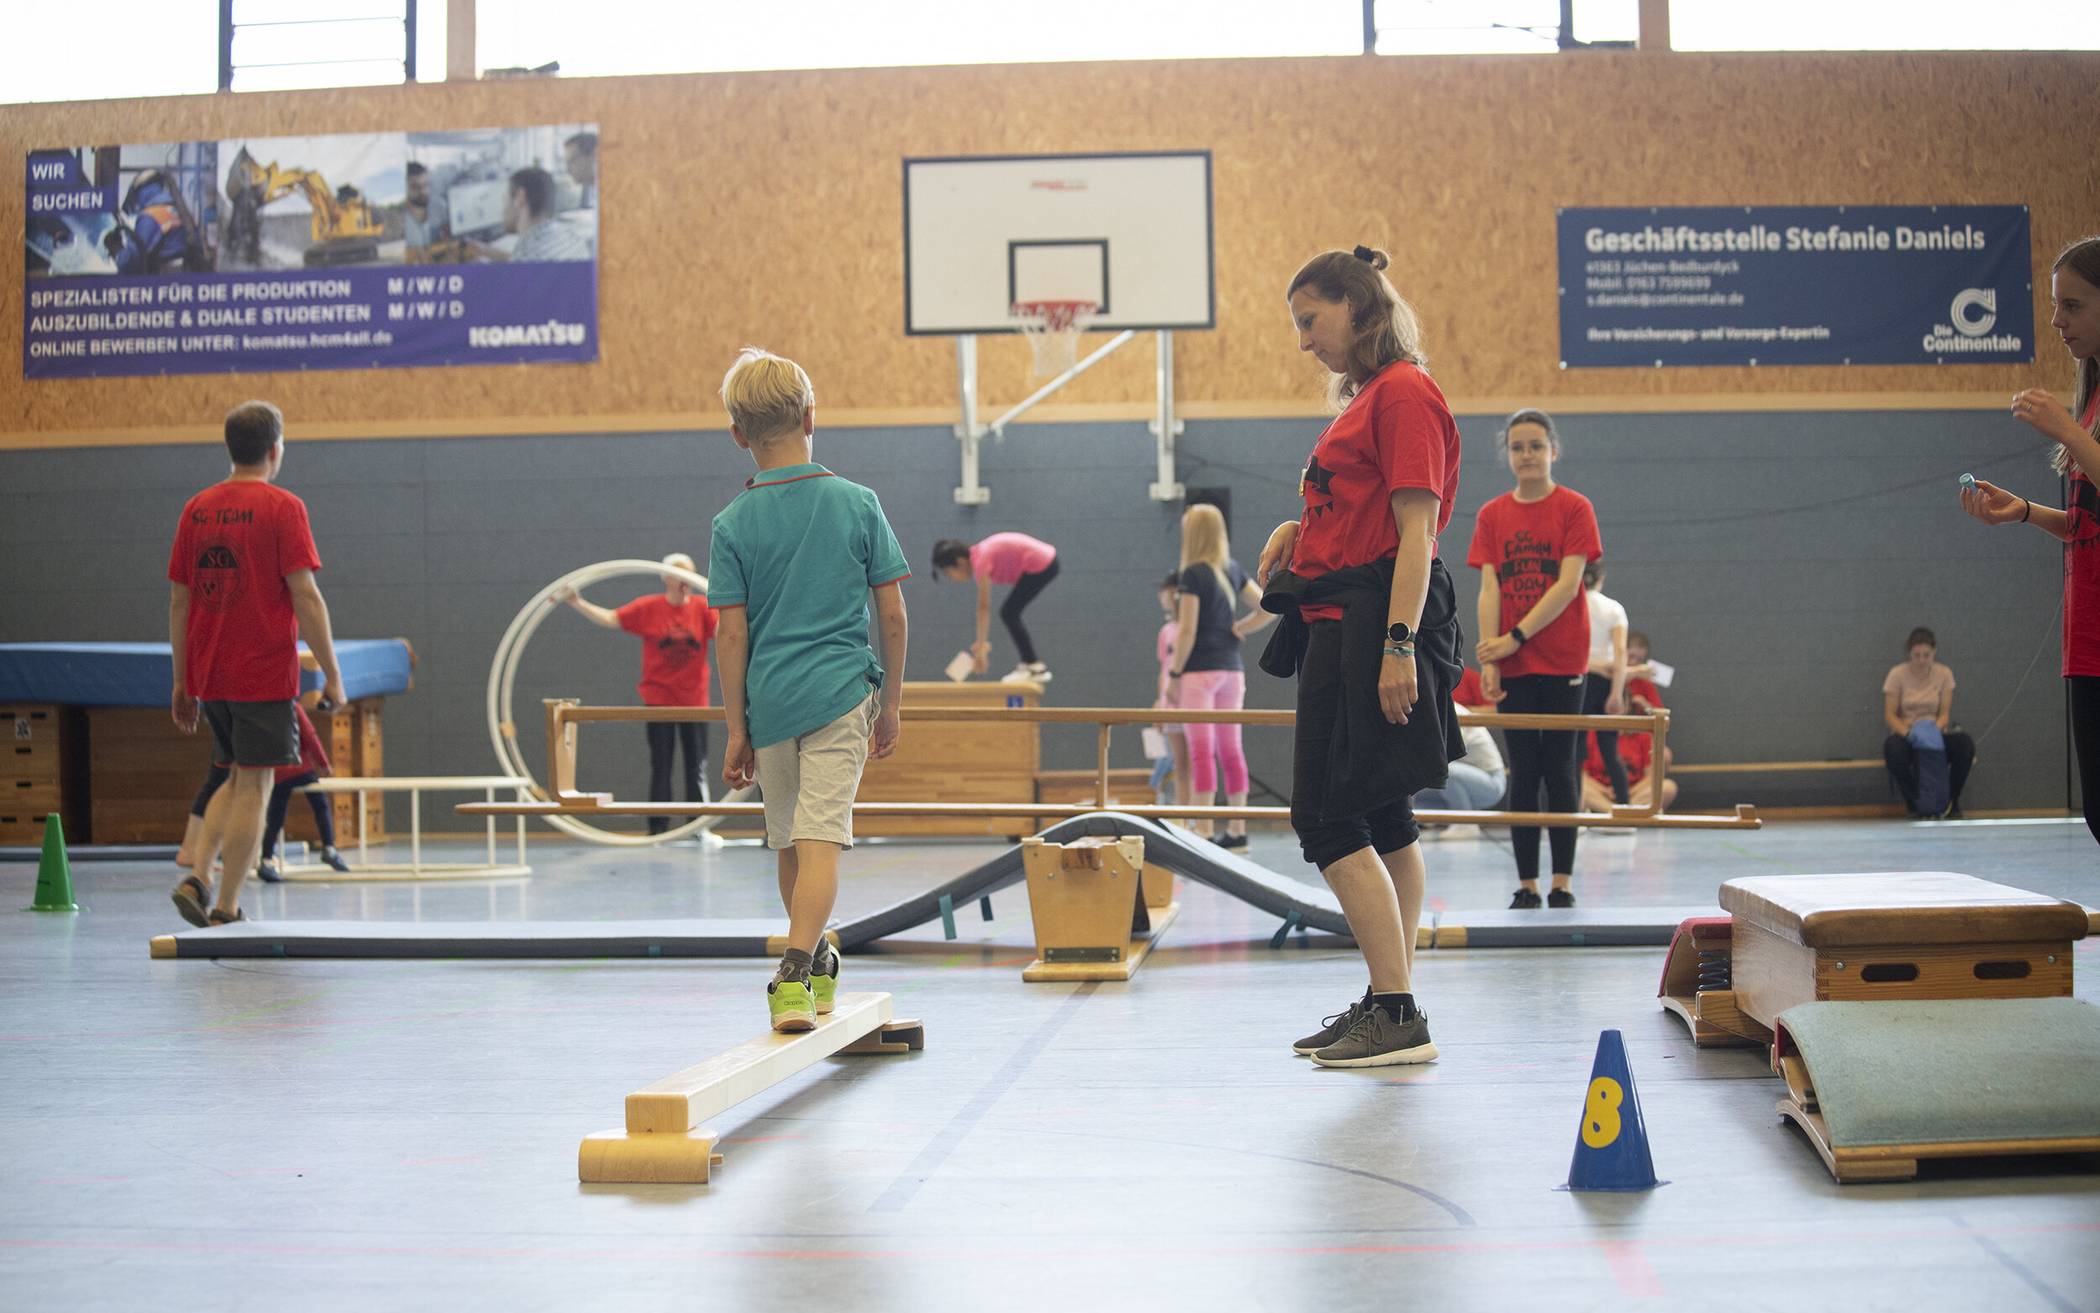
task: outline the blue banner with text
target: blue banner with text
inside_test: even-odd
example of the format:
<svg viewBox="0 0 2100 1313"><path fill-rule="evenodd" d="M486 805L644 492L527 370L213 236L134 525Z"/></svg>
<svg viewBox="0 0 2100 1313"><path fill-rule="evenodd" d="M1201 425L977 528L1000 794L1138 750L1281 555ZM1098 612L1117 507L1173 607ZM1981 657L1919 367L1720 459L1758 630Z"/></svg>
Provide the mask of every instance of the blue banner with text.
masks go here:
<svg viewBox="0 0 2100 1313"><path fill-rule="evenodd" d="M1557 215L1562 368L1757 365L2024 363L2035 359L2029 213L2025 206L1821 206L1796 207L1568 208Z"/></svg>

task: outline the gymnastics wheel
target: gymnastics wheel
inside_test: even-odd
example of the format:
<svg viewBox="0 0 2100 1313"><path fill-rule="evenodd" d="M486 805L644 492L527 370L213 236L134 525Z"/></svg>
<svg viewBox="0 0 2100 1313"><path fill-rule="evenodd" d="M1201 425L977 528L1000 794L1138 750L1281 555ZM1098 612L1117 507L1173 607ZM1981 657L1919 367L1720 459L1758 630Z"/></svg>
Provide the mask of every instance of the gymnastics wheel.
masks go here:
<svg viewBox="0 0 2100 1313"><path fill-rule="evenodd" d="M536 791L544 792L524 759L516 736L513 709L514 684L522 652L552 609L556 595L565 588L581 589L608 579L633 576L676 577L704 592L709 588L706 576L656 561L618 558L575 569L543 587L522 607L506 629L492 659L486 694L486 715L492 746L501 770L532 782ZM572 816L542 817L555 828L583 840L613 846L640 847L672 842L693 834L712 830L723 818L704 815L655 835L623 833L601 829ZM750 790L740 790L728 800L739 801L749 796Z"/></svg>

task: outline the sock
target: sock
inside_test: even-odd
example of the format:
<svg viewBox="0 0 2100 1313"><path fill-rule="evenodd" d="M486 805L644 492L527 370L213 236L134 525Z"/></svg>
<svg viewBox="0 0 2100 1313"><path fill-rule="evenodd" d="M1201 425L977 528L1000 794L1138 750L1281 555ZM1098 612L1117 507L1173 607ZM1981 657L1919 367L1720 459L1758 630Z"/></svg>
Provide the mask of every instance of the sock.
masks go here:
<svg viewBox="0 0 2100 1313"><path fill-rule="evenodd" d="M836 977L840 958L828 939L820 938L818 946L812 957L812 974Z"/></svg>
<svg viewBox="0 0 2100 1313"><path fill-rule="evenodd" d="M1403 1023L1411 1019L1415 1011L1415 1001L1412 993L1375 993L1370 996L1373 1004L1379 1008L1392 1020Z"/></svg>
<svg viewBox="0 0 2100 1313"><path fill-rule="evenodd" d="M811 955L789 947L784 953L774 978L774 983L793 982L807 984L811 973L812 961Z"/></svg>

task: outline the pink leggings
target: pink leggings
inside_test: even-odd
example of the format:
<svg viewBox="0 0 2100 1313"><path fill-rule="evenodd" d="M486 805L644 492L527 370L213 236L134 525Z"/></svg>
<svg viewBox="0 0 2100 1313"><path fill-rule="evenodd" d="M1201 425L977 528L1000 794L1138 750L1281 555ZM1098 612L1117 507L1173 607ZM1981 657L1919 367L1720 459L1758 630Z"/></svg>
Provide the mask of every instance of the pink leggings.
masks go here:
<svg viewBox="0 0 2100 1313"><path fill-rule="evenodd" d="M1200 797L1209 797L1217 786L1217 761L1222 760L1225 791L1228 795L1247 793L1249 786L1249 774L1242 746L1241 726L1237 724L1190 724L1185 727L1192 767L1192 790ZM1180 678L1181 708L1239 710L1244 703L1245 675L1240 670L1188 671Z"/></svg>

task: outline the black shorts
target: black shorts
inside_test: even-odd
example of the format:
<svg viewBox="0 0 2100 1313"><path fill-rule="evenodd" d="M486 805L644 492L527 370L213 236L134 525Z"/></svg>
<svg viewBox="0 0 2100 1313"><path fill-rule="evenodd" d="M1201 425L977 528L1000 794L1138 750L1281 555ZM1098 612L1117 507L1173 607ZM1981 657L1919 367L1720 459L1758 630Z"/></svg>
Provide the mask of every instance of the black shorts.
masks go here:
<svg viewBox="0 0 2100 1313"><path fill-rule="evenodd" d="M212 701L201 702L203 714L210 726L214 743L213 763L220 766L271 767L297 764L300 760L299 732L293 701Z"/></svg>

